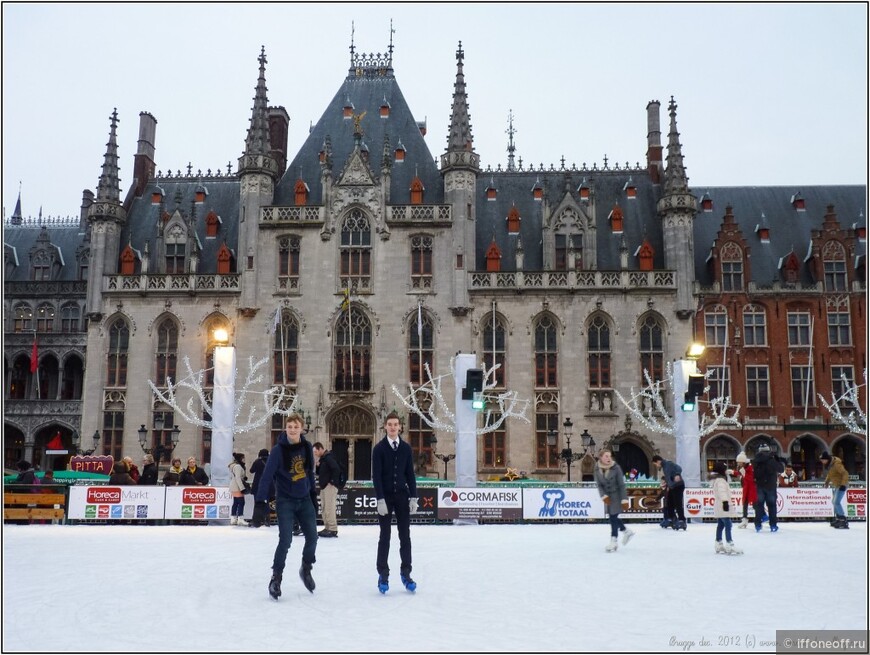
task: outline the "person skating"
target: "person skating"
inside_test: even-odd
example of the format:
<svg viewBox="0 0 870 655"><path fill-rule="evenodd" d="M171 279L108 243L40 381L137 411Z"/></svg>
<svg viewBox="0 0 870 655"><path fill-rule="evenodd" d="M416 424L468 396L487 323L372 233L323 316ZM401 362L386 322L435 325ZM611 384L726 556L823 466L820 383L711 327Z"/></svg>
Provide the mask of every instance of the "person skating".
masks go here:
<svg viewBox="0 0 870 655"><path fill-rule="evenodd" d="M824 488L831 487L833 491L832 499L834 512L835 516L831 523L831 526L838 529L848 529L848 521L845 515L842 504L842 500L846 492L849 479L848 473L843 464L841 459L837 457L833 457L826 451L820 456L820 460L824 466L828 467L828 471L824 483Z"/></svg>
<svg viewBox="0 0 870 655"><path fill-rule="evenodd" d="M737 454L736 460L738 467L737 473L740 477L742 492L742 520L738 527L744 530L748 525L748 509L750 505L754 508L757 498L757 492L753 469L750 461L745 452L743 451Z"/></svg>
<svg viewBox="0 0 870 655"><path fill-rule="evenodd" d="M665 507L666 515L665 519L674 530L686 530L686 522L683 504L683 497L685 485L682 475L682 468L674 462L664 459L659 455L655 455L652 459L653 464L661 471L667 488L667 501Z"/></svg>
<svg viewBox="0 0 870 655"><path fill-rule="evenodd" d="M275 599L281 596L281 586L287 553L292 543L294 519L298 519L305 538L299 575L306 589L313 593L315 586L311 573L315 558L317 539L316 514L311 495L314 489L314 458L311 444L302 436L303 419L297 412L286 417L285 430L279 436L276 444L270 452L260 480L255 498L254 522L262 524L269 509L267 502L273 482L275 483L277 519L280 537L273 557L272 574L269 584L269 594Z"/></svg>
<svg viewBox="0 0 870 655"><path fill-rule="evenodd" d="M603 450L599 456L599 460L594 469L594 478L598 491L605 506L605 510L608 515L611 529L611 537L610 542L605 549L608 553L616 551L618 546L618 531L623 532L622 543L624 547L634 535L633 531L625 526L619 516L620 511L627 509L629 503L625 485L624 475L620 466L613 461L611 451Z"/></svg>
<svg viewBox="0 0 870 655"><path fill-rule="evenodd" d="M726 466L724 462L717 462L714 466L711 485L714 496L713 514L717 521L715 548L716 554L738 555L744 553L734 543L732 539L732 523L733 503L730 485L728 479ZM726 542L722 542L723 530Z"/></svg>
<svg viewBox="0 0 870 655"><path fill-rule="evenodd" d="M753 463L753 467L757 491L757 499L755 507L755 528L757 533L762 530L762 519L766 505L770 531L776 533L779 529L777 519L777 479L780 473L784 471L784 466L780 460L775 457L767 443L761 443L758 447Z"/></svg>

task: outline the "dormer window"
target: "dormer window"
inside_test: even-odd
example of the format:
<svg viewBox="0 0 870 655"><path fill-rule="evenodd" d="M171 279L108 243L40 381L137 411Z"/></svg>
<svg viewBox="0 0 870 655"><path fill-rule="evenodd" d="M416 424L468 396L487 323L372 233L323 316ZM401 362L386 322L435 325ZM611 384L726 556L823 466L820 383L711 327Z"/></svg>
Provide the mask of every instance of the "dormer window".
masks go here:
<svg viewBox="0 0 870 655"><path fill-rule="evenodd" d="M535 184L532 189L533 199L537 201L542 200L543 196L543 189L541 184L539 180L536 180Z"/></svg>
<svg viewBox="0 0 870 655"><path fill-rule="evenodd" d="M625 184L623 188L626 194L626 198L632 199L636 198L637 190L632 178L630 177L628 181Z"/></svg>
<svg viewBox="0 0 870 655"><path fill-rule="evenodd" d="M621 234L623 231L623 212L621 208L617 203L612 210L608 218L611 224L612 233Z"/></svg>
<svg viewBox="0 0 870 655"><path fill-rule="evenodd" d="M204 203L208 193L204 186L198 186L195 192L195 203L200 204Z"/></svg>
<svg viewBox="0 0 870 655"><path fill-rule="evenodd" d="M394 153L394 158L395 162L399 163L404 161L406 152L405 148L400 139Z"/></svg>
<svg viewBox="0 0 870 655"><path fill-rule="evenodd" d="M512 205L505 220L507 223L507 229L509 234L518 234L520 231L521 218L518 210L515 205Z"/></svg>
<svg viewBox="0 0 870 655"><path fill-rule="evenodd" d="M423 184L419 177L415 176L411 182L410 191L410 200L412 205L419 205L423 203L423 198L425 189Z"/></svg>
<svg viewBox="0 0 870 655"><path fill-rule="evenodd" d="M486 260L486 268L487 272L499 272L500 268L501 252L494 239L493 240L488 249L485 256Z"/></svg>
<svg viewBox="0 0 870 655"><path fill-rule="evenodd" d="M701 200L700 204L703 212L708 213L713 212L713 202L711 198L708 193L705 193Z"/></svg>
<svg viewBox="0 0 870 655"><path fill-rule="evenodd" d="M301 178L296 181L294 189L295 193L295 206L306 206L309 194L309 187Z"/></svg>
<svg viewBox="0 0 870 655"><path fill-rule="evenodd" d="M347 96L346 102L343 108L343 118L347 120L351 119L353 116L354 106Z"/></svg>
<svg viewBox="0 0 870 655"><path fill-rule="evenodd" d="M223 243L217 254L217 274L224 275L231 273L232 253L225 243Z"/></svg>
<svg viewBox="0 0 870 655"><path fill-rule="evenodd" d="M653 264L654 250L648 240L644 239L643 243L638 248L635 253L635 256L638 260L639 270L644 271L649 271L653 270Z"/></svg>
<svg viewBox="0 0 870 655"><path fill-rule="evenodd" d="M135 263L136 257L135 252L129 243L124 249L120 255L121 269L121 275L135 275Z"/></svg>
<svg viewBox="0 0 870 655"><path fill-rule="evenodd" d="M217 235L220 222L219 216L212 210L207 215L205 219L206 229L206 238L215 238Z"/></svg>
<svg viewBox="0 0 870 655"><path fill-rule="evenodd" d="M496 188L494 184L494 181L491 177L491 180L488 187L487 187L485 192L487 201L492 201L496 200L497 192Z"/></svg>
<svg viewBox="0 0 870 655"><path fill-rule="evenodd" d="M793 207L796 211L805 211L805 201L799 192L791 196L791 203Z"/></svg>
<svg viewBox="0 0 870 655"><path fill-rule="evenodd" d="M851 227L853 227L855 238L862 242L866 242L866 225L860 225L856 223Z"/></svg>
<svg viewBox="0 0 870 655"><path fill-rule="evenodd" d="M759 238L762 243L770 243L770 228L766 227L759 226L756 227L756 233L758 234Z"/></svg>
<svg viewBox="0 0 870 655"><path fill-rule="evenodd" d="M588 201L590 198L590 193L591 189L584 179L584 180L578 188L578 194L581 201Z"/></svg>
<svg viewBox="0 0 870 655"><path fill-rule="evenodd" d="M380 107L380 118L388 118L390 114L391 107L389 102L384 98L382 103Z"/></svg>
<svg viewBox="0 0 870 655"><path fill-rule="evenodd" d="M163 200L164 194L163 190L158 186L152 193L152 198L151 202L155 205L160 204Z"/></svg>

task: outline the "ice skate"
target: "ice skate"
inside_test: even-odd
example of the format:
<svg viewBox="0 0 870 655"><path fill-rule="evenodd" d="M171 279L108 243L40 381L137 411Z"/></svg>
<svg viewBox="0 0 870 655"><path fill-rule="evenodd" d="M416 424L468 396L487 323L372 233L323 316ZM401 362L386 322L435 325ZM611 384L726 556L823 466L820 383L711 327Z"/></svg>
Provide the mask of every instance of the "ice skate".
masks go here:
<svg viewBox="0 0 870 655"><path fill-rule="evenodd" d="M378 589L381 594L385 594L389 589L389 584L387 575L379 574L378 583Z"/></svg>
<svg viewBox="0 0 870 655"><path fill-rule="evenodd" d="M235 516L231 516L230 522L231 523L229 524L234 526L238 524L237 517Z"/></svg>
<svg viewBox="0 0 870 655"><path fill-rule="evenodd" d="M722 541L716 541L715 544L715 552L718 554L727 554L727 550L725 546Z"/></svg>
<svg viewBox="0 0 870 655"><path fill-rule="evenodd" d="M659 523L660 527L665 529L671 527L672 523L672 520L666 518Z"/></svg>
<svg viewBox="0 0 870 655"><path fill-rule="evenodd" d="M244 517L238 516L235 524L239 526L245 527L249 525L248 521L243 518Z"/></svg>
<svg viewBox="0 0 870 655"><path fill-rule="evenodd" d="M622 545L625 546L631 539L635 534L629 527L623 532L622 541Z"/></svg>
<svg viewBox="0 0 870 655"><path fill-rule="evenodd" d="M673 530L684 530L684 532L687 528L687 524L685 520L678 520L674 522Z"/></svg>
<svg viewBox="0 0 870 655"><path fill-rule="evenodd" d="M832 524L835 529L849 529L848 520L844 517L838 517Z"/></svg>
<svg viewBox="0 0 870 655"><path fill-rule="evenodd" d="M315 583L311 575L312 565L311 563L307 563L303 561L299 570L300 579L302 580L304 585L309 592L313 593L315 587Z"/></svg>
<svg viewBox="0 0 870 655"><path fill-rule="evenodd" d="M742 555L743 551L737 547L733 542L729 542L725 548L726 554L731 555Z"/></svg>
<svg viewBox="0 0 870 655"><path fill-rule="evenodd" d="M744 517L741 521L739 525L737 527L741 529L746 529L748 526L748 518Z"/></svg>
<svg viewBox="0 0 870 655"><path fill-rule="evenodd" d="M614 552L617 550L618 546L618 542L616 537L611 537L610 543L606 546L605 551L608 552Z"/></svg>
<svg viewBox="0 0 870 655"><path fill-rule="evenodd" d="M273 573L273 574L268 587L269 593L272 598L276 600L281 596L281 588L282 574L277 573Z"/></svg>
<svg viewBox="0 0 870 655"><path fill-rule="evenodd" d="M410 576L410 572L406 573L401 573L400 577L403 584L407 590L411 592L415 592L417 584Z"/></svg>

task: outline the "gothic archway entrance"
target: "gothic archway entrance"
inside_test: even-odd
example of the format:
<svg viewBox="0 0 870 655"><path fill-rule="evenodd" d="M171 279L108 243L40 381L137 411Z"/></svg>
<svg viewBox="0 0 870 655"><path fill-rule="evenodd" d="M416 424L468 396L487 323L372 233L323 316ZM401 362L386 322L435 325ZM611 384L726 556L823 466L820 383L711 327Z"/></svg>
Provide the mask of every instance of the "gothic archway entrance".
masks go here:
<svg viewBox="0 0 870 655"><path fill-rule="evenodd" d="M614 457L622 469L624 473L629 473L632 469L636 469L639 476L645 476L649 477L649 457L640 446L630 441L622 441L618 447L618 452L614 452Z"/></svg>
<svg viewBox="0 0 870 655"><path fill-rule="evenodd" d="M334 412L328 419L328 426L332 451L342 468L348 472L348 478L352 480L370 480L372 461L371 456L375 435L375 417L371 412L359 406L349 405Z"/></svg>

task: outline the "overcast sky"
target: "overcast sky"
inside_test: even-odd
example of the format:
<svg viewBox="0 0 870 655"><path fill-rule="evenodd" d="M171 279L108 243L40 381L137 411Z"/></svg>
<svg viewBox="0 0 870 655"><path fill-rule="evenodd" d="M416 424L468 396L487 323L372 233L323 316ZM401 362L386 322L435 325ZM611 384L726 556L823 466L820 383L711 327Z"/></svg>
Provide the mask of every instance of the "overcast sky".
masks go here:
<svg viewBox="0 0 870 655"><path fill-rule="evenodd" d="M12 215L20 185L23 215L78 215L83 188L96 190L114 107L119 115L118 143L122 196L129 189L141 110L157 117L156 165L159 170L237 168L250 116L261 45L266 47L268 103L285 107L291 118L288 147L290 160L341 85L350 65L351 24L357 53L386 52L393 19L394 73L416 120L428 120L427 145L435 158L445 149L459 40L465 52L465 70L475 147L484 165L506 164L508 112L514 112L516 155L528 163L580 165L646 162L646 104L654 98L662 102L662 140L667 142L667 101L674 95L685 161L691 186L867 184L867 4L570 4L510 3L118 4L2 4L2 185L4 216Z"/></svg>

